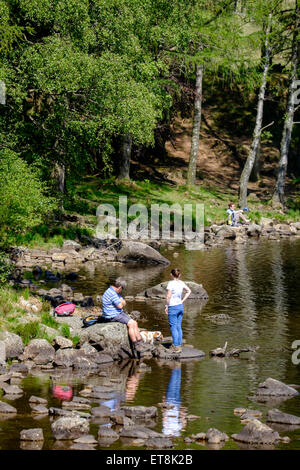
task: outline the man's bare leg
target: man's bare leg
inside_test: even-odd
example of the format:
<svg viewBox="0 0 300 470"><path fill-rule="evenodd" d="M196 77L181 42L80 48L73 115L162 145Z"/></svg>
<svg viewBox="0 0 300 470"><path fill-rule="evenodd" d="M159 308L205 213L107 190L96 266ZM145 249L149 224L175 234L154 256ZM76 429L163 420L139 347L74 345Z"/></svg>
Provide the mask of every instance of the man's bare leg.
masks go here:
<svg viewBox="0 0 300 470"><path fill-rule="evenodd" d="M128 323L127 325L128 329L128 333L131 340L134 343L141 340L141 337L139 332L138 325L136 321L131 319Z"/></svg>

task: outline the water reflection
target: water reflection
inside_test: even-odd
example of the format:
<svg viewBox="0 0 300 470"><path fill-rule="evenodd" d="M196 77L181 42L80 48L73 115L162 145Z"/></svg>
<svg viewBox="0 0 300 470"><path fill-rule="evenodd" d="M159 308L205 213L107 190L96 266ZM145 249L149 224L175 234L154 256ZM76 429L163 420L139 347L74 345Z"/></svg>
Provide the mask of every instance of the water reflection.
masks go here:
<svg viewBox="0 0 300 470"><path fill-rule="evenodd" d="M167 389L165 398L163 402L164 405L163 410L163 423L162 430L163 434L170 436L180 436L181 432L186 424L186 416L187 414L185 408L181 407L181 362L175 362L172 369Z"/></svg>
<svg viewBox="0 0 300 470"><path fill-rule="evenodd" d="M52 392L54 397L58 399L60 401L70 401L72 398L73 394L73 390L71 386L63 384L54 384L52 388Z"/></svg>
<svg viewBox="0 0 300 470"><path fill-rule="evenodd" d="M123 366L120 366L121 372L125 379L122 384L121 390L113 394L114 395L111 399L101 401L100 404L107 406L112 410L110 411L115 411L119 409L122 403L127 402L133 402L135 398L139 385L140 379L142 372L137 365L137 364L131 361L127 361Z"/></svg>

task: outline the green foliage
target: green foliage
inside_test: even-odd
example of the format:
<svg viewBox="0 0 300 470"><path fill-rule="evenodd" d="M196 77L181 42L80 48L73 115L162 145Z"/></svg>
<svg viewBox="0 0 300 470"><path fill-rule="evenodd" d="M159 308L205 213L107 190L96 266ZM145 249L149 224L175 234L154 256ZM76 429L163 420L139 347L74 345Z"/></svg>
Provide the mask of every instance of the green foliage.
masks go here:
<svg viewBox="0 0 300 470"><path fill-rule="evenodd" d="M60 325L59 324L51 314L47 312L43 312L41 316L41 320L43 324L51 328L58 329Z"/></svg>
<svg viewBox="0 0 300 470"><path fill-rule="evenodd" d="M0 251L0 286L2 286L6 284L9 278L13 271L13 265L10 263L9 262L6 254Z"/></svg>
<svg viewBox="0 0 300 470"><path fill-rule="evenodd" d="M0 229L1 245L5 245L12 240L12 236L25 231L41 223L47 215L51 214L55 206L54 199L46 195L46 185L40 181L37 171L33 167L29 167L18 155L11 151L3 149L0 153Z"/></svg>
<svg viewBox="0 0 300 470"><path fill-rule="evenodd" d="M36 321L32 321L24 324L19 324L12 328L14 333L18 335L22 338L24 345L26 345L33 339L37 339L39 338L44 339L48 339L48 337L42 330L40 322Z"/></svg>

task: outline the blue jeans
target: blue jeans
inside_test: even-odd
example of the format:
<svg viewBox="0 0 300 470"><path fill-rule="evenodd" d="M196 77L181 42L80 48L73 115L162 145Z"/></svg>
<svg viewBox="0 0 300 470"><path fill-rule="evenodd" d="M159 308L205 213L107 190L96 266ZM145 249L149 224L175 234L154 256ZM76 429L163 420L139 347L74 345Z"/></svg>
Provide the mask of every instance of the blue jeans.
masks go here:
<svg viewBox="0 0 300 470"><path fill-rule="evenodd" d="M173 340L173 345L176 346L181 346L182 342L182 332L181 325L184 311L183 310L183 306L184 305L180 304L179 305L171 306L168 307L168 317L169 325L170 327Z"/></svg>

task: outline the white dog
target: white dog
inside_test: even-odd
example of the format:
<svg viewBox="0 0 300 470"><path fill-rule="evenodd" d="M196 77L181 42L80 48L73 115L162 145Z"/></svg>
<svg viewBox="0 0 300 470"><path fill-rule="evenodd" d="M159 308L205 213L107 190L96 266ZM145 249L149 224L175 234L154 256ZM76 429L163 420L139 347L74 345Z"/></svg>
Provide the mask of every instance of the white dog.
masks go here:
<svg viewBox="0 0 300 470"><path fill-rule="evenodd" d="M163 338L163 336L161 332L160 331L156 331L140 330L140 334L144 342L147 343L153 344L154 342L154 340L162 340Z"/></svg>

